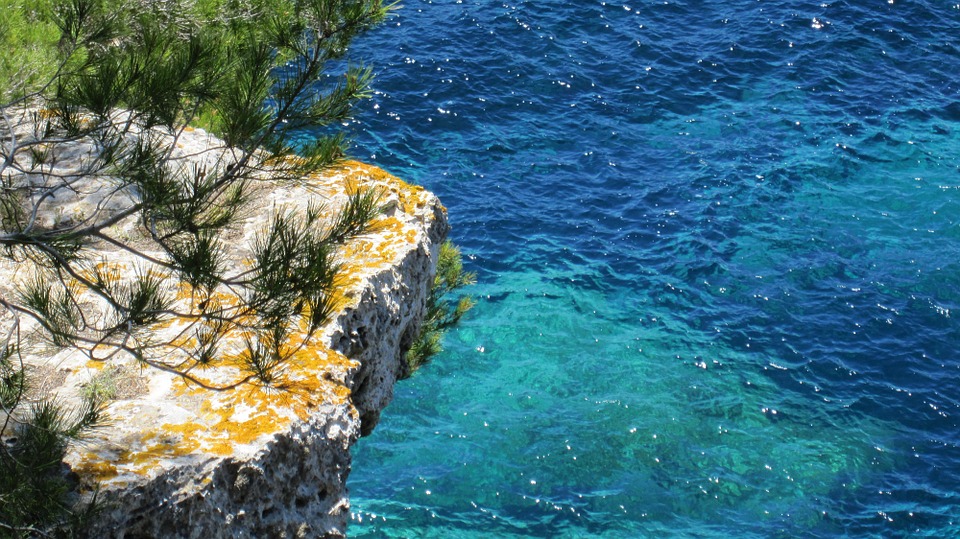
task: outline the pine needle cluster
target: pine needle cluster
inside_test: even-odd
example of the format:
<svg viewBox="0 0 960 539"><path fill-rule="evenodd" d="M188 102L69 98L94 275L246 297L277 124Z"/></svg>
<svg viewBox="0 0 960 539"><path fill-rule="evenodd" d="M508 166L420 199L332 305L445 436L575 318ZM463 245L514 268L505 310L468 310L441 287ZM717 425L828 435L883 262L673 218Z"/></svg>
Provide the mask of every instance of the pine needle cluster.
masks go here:
<svg viewBox="0 0 960 539"><path fill-rule="evenodd" d="M94 390L80 409L72 412L50 399L29 397L29 373L21 358L21 330L31 319L52 346L74 348L101 362L123 354L218 391L244 383L279 384L281 365L327 321L334 309L338 246L369 231L371 220L382 211L377 192L357 191L341 209L314 204L300 214L279 212L251 247L252 265L239 271L225 263L227 238L251 202L254 185L297 180L344 158L346 140L341 130L357 100L370 96L371 69L344 61L351 39L384 20L393 6L369 0L0 0L0 46L15 53L0 60L0 254L32 270L0 296L0 317L6 332L0 359L0 538L69 534L87 513L65 502L68 485L60 467L65 448L103 420L103 401ZM227 332L245 334L244 375L229 383L211 386L190 373L215 359ZM224 142L208 155L185 155L178 147L184 133L200 125ZM156 342L150 328L169 319L186 320L177 360L165 356L173 342ZM120 278L100 256L105 246L137 260L135 275ZM178 303L163 284L169 276L177 276L191 292L189 306ZM101 193L81 211L65 207L92 192L93 181ZM133 222L138 240L119 234L119 224Z"/></svg>
<svg viewBox="0 0 960 539"><path fill-rule="evenodd" d="M8 344L0 353L0 537L69 537L86 526L99 510L95 496L78 505L70 497L72 485L65 475L62 462L67 446L82 439L85 433L99 424L103 418L104 402L96 395L88 395L79 409L71 409L52 399L43 399L25 403L25 397L31 388L17 346Z"/></svg>
<svg viewBox="0 0 960 539"><path fill-rule="evenodd" d="M443 336L452 327L459 323L461 319L475 304L471 296L462 296L454 302L448 297L460 289L476 282L476 274L463 270L462 255L458 247L447 239L440 247L437 265L437 272L428 297L426 311L419 336L405 355L406 365L406 377L410 376L443 350L442 343Z"/></svg>

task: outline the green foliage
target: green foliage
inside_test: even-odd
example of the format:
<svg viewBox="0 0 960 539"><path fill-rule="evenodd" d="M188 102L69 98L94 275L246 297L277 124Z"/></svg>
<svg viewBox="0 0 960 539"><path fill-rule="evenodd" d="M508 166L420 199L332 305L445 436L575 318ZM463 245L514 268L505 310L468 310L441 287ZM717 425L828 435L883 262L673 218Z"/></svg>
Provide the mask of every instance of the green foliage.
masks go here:
<svg viewBox="0 0 960 539"><path fill-rule="evenodd" d="M407 367L406 376L410 376L420 367L428 362L434 356L442 351L442 337L449 328L457 324L461 319L475 304L471 296L462 296L454 304L448 299L449 295L464 287L475 283L476 277L475 273L463 271L461 251L448 239L441 245L437 265L437 272L428 297L427 307L419 336L405 355Z"/></svg>
<svg viewBox="0 0 960 539"><path fill-rule="evenodd" d="M69 285L59 285L51 271L37 271L27 280L21 283L18 292L23 306L35 312L55 345L60 346L68 346L72 341L71 336L73 331L81 326L82 318L79 306L74 295L75 291L70 289Z"/></svg>
<svg viewBox="0 0 960 539"><path fill-rule="evenodd" d="M22 97L49 81L56 65L56 45L60 36L55 24L47 17L42 3L31 0L0 0L0 48L3 52L0 56L0 102L5 103Z"/></svg>
<svg viewBox="0 0 960 539"><path fill-rule="evenodd" d="M70 537L86 525L96 513L96 498L78 506L71 504L67 495L72 487L63 467L62 461L68 445L82 439L83 435L104 422L102 399L92 395L85 398L80 408L73 411L52 399L26 402L27 386L23 367L19 362L19 351L9 343L4 354L0 354L0 537Z"/></svg>
<svg viewBox="0 0 960 539"><path fill-rule="evenodd" d="M246 360L255 378L264 383L273 379L270 369L286 360L296 350L287 343L297 320L303 320L306 324L304 339L309 339L329 318L335 309L334 294L339 266L335 258L336 248L350 239L369 232L371 220L381 211L378 192L355 192L330 224L322 222L325 209L322 205L311 204L303 214L287 213L277 214L267 232L256 239L253 250L255 262L246 303L257 321L256 326L264 330L259 341L248 339Z"/></svg>
<svg viewBox="0 0 960 539"><path fill-rule="evenodd" d="M136 327L141 327L159 321L172 303L172 299L168 297L163 288L163 276L157 273L148 271L137 271L132 280L122 280L114 278L106 269L106 262L91 267L92 282L110 298L115 301L118 308L113 311L115 318L111 331L110 325L104 326L105 333L130 330Z"/></svg>
<svg viewBox="0 0 960 539"><path fill-rule="evenodd" d="M15 407L24 393L29 389L23 369L17 368L14 365L12 359L18 356L18 350L16 345L8 343L0 352L0 407L5 413ZM1 434L5 429L0 429ZM3 416L5 421L7 416Z"/></svg>
<svg viewBox="0 0 960 539"><path fill-rule="evenodd" d="M43 106L43 114L32 114L32 136L8 136L0 160L2 224L0 243L10 255L44 268L20 283L18 302L7 309L38 320L54 344L120 349L151 363L148 341L128 341L126 335L169 316L192 316L205 327L199 357L208 360L218 338L206 334L215 319L223 331L239 327L268 334L303 319L310 334L329 317L337 268L333 255L338 245L369 230L369 222L380 210L378 193L358 192L326 223L320 207L311 207L304 216L279 215L254 247L255 266L244 276L224 276L223 241L248 200L252 182L302 177L342 158L346 138L336 131L298 149L302 155L290 160L292 132L336 126L349 117L353 102L369 94L370 69L347 67L341 74L327 72L331 61L341 59L351 38L382 20L390 9L377 0L227 0L144 2L136 0L53 0L39 9L49 28L57 28L56 69L48 72L51 81L29 97ZM116 187L139 195L132 206L117 215L100 206L82 220L42 226L36 217L44 202L78 181L51 172L58 146L74 142L93 143L99 155L85 164L84 176L109 176ZM231 150L216 163L188 164L172 157L179 133L197 118L204 118ZM196 313L174 313L161 290L159 275L173 273L193 287L200 301L225 288L244 301L214 312L203 306ZM86 261L102 241L142 258L142 272L132 281L117 281L110 272ZM110 225L134 216L162 256L147 255L110 232ZM97 295L111 308L107 317L87 320L80 306L83 292ZM6 118L7 134L25 127ZM17 104L0 104L4 111L14 111Z"/></svg>
<svg viewBox="0 0 960 539"><path fill-rule="evenodd" d="M118 383L121 373L120 368L105 368L94 375L89 382L82 387L81 396L88 401L105 403L116 398L119 392Z"/></svg>
<svg viewBox="0 0 960 539"><path fill-rule="evenodd" d="M369 95L371 69L350 65L337 71L355 35L383 21L392 7L371 0L0 0L0 149L0 242L4 255L24 266L14 294L0 297L4 330L9 330L0 355L0 402L4 441L0 445L0 537L68 536L96 506L73 507L65 500L70 487L60 468L65 449L102 421L103 403L112 393L109 378L92 380L77 411L50 400L27 401L30 374L18 359L24 342L20 333L30 319L53 346L78 348L92 358L105 360L122 353L216 391L251 382L282 388L283 363L327 321L335 307L338 264L334 253L344 242L370 231L370 222L381 210L379 193L359 191L339 210L313 205L301 214L279 213L253 244L252 267L228 276L223 251L258 182L297 179L343 159L347 139L338 127L350 118L353 103ZM244 374L234 384L204 385L192 370L215 361L226 333L245 335ZM199 124L215 132L227 145L202 165L176 153L181 133ZM87 179L108 183L110 193L131 202L126 207L95 201L86 211L61 218L64 198L85 193ZM119 276L101 256L104 245L137 259L135 275ZM188 323L179 342L157 342L150 329L174 318ZM172 274L191 287L189 309L173 300L163 281ZM80 146L92 151L67 173L57 166L62 155ZM137 241L119 233L118 223L137 221ZM294 137L305 130L321 134L313 143L299 144Z"/></svg>

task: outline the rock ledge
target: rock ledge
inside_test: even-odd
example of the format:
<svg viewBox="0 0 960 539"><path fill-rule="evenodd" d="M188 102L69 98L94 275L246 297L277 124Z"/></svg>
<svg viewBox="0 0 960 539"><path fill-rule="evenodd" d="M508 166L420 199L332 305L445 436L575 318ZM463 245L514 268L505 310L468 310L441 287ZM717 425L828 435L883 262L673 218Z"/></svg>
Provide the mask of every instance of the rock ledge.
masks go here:
<svg viewBox="0 0 960 539"><path fill-rule="evenodd" d="M227 391L208 391L167 372L142 367L131 360L94 361L71 350L34 353L29 367L43 376L45 393L69 403L89 384L108 377L117 389L107 411L111 422L69 453L66 460L84 486L99 485L101 498L109 503L91 536L125 538L166 537L200 538L277 537L343 537L350 511L345 484L350 468L350 448L358 437L371 431L392 397L392 387L405 368L401 357L417 335L434 271L439 246L448 231L445 210L433 194L405 183L375 167L356 162L348 162L321 175L301 182L263 186L255 212L238 233L237 245L247 244L275 210L296 211L313 198L334 206L356 188L380 189L388 210L378 218L376 232L349 243L341 251L344 287L339 309L332 322L284 367L283 375L289 382L281 391L248 383ZM134 270L120 252L107 252L104 257L119 274ZM10 283L25 277L27 271L2 260L0 268ZM219 142L197 129L183 144L215 144ZM216 381L216 366L202 376ZM239 250L233 263L243 264L243 250ZM182 285L169 279L170 291ZM177 320L166 329L175 335Z"/></svg>

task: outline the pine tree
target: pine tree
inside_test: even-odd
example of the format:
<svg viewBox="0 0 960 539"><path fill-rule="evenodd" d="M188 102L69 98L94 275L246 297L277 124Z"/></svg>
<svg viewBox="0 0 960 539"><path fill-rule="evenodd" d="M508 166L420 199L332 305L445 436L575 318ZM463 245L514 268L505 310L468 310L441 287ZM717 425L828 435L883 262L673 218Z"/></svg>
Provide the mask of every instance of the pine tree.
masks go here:
<svg viewBox="0 0 960 539"><path fill-rule="evenodd" d="M295 181L343 159L346 141L340 126L351 118L352 103L369 95L371 70L344 62L350 40L385 19L392 7L377 0L0 0L0 43L23 52L0 63L0 246L6 258L30 269L27 277L0 289L0 315L6 332L0 353L0 536L68 535L85 513L64 501L68 488L60 469L65 447L102 420L103 400L91 393L80 410L70 411L50 400L29 399L21 330L30 320L53 346L76 348L98 362L129 354L148 367L168 371L216 391L248 383L276 385L281 364L326 322L334 309L337 246L369 231L371 219L381 211L377 192L356 190L332 218L319 202L300 214L279 212L251 247L252 261L247 269L231 272L224 262L225 239L250 203L256 184ZM247 347L242 375L227 383L212 384L194 376L192 370L213 360L224 334L243 332ZM187 156L178 146L185 133L199 126L217 134L223 145ZM152 327L172 319L187 321L181 335L191 336L192 347L153 338ZM138 260L134 276L118 277L101 254L106 247ZM169 274L180 278L190 299L185 306L160 285ZM117 232L122 223L137 230L136 239ZM184 354L171 357L171 346Z"/></svg>

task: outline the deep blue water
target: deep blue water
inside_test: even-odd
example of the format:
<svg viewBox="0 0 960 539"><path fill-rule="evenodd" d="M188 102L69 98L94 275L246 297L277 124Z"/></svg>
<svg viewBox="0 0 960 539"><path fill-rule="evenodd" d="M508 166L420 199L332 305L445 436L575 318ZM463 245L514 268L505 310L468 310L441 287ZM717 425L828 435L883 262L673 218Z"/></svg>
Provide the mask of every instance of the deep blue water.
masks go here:
<svg viewBox="0 0 960 539"><path fill-rule="evenodd" d="M479 304L446 341L446 351L411 380L400 384L375 433L357 444L350 481L353 537L960 537L960 4L901 0L798 2L756 0L648 1L407 0L393 19L356 43L351 55L376 67L375 95L358 113L354 155L435 191L448 207L455 239L480 282L471 290Z"/></svg>

